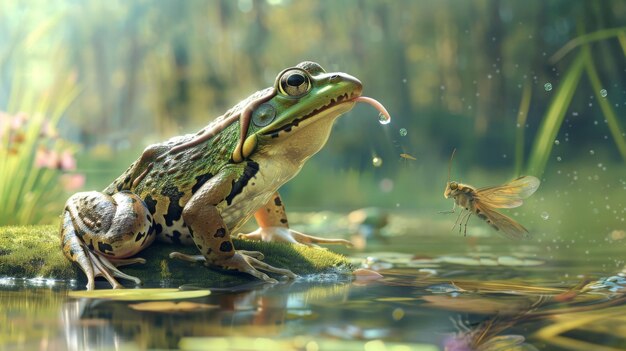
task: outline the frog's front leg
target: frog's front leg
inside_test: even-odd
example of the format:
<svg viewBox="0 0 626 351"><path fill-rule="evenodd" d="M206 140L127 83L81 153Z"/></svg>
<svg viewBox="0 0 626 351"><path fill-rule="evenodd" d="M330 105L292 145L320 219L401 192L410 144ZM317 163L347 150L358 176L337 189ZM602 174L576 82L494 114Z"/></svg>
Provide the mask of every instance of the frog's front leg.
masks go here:
<svg viewBox="0 0 626 351"><path fill-rule="evenodd" d="M266 282L276 283L277 281L259 270L280 274L295 279L295 274L288 270L277 268L260 261L264 257L260 252L236 251L230 236L229 230L216 206L230 194L238 177L238 172L234 169L227 167L221 171L198 189L184 207L183 212L183 219L190 229L195 244L202 255L187 255L176 252L172 253L169 257L198 262L203 262L208 265L213 265L228 269L232 269L247 273Z"/></svg>
<svg viewBox="0 0 626 351"><path fill-rule="evenodd" d="M342 244L348 246L352 245L349 241L342 239L331 239L318 237L304 234L289 228L284 205L277 191L266 204L256 212L254 216L260 228L248 234L239 233L238 238L268 241L299 243L311 246L318 244Z"/></svg>
<svg viewBox="0 0 626 351"><path fill-rule="evenodd" d="M145 263L144 259L138 258L127 259L152 243L155 237L152 228L152 216L143 201L135 194L128 192L118 192L111 196L94 191L78 193L68 199L62 216L61 231L61 240L63 253L71 261L76 262L86 275L88 280L87 289L91 291L94 287L94 277L102 276L109 281L113 288L123 287L114 277L131 280L138 284L142 283L139 279L125 274L118 270L116 266L137 263Z"/></svg>

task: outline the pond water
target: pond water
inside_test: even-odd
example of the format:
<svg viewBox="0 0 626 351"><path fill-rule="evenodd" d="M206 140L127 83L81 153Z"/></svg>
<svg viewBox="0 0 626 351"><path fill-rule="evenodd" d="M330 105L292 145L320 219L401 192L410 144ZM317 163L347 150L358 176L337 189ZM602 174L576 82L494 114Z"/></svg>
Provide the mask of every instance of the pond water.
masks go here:
<svg viewBox="0 0 626 351"><path fill-rule="evenodd" d="M611 257L620 257L620 237L590 252L583 244L555 250L535 239L516 242L498 237L482 224L475 224L467 238L450 229L451 221L415 219L409 216L393 215L380 243L372 239L360 250L339 249L352 259L354 266L379 271L384 277L378 280L363 280L340 274L316 275L274 285L263 285L255 281L245 286L219 287L206 297L183 300L211 306L184 312L138 311L132 306L139 302L68 298L69 291L83 288L82 283L45 280L1 279L0 290L3 309L0 315L0 350L133 350L137 349L340 350L617 350L626 348L626 305L623 293L626 282L619 274L622 268ZM314 230L315 225L301 219L316 217L302 214L299 227ZM168 287L194 288L182 282L169 282ZM333 218L323 215L329 222L346 217L337 215ZM431 228L416 233L419 226ZM103 280L98 288L107 288Z"/></svg>

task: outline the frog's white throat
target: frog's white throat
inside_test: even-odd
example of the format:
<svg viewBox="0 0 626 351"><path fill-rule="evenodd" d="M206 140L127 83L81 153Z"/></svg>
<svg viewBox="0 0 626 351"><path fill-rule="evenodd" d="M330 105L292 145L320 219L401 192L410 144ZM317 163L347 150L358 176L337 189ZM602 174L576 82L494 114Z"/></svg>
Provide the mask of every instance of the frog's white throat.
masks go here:
<svg viewBox="0 0 626 351"><path fill-rule="evenodd" d="M291 164L300 167L312 156L318 152L327 142L335 120L341 115L349 111L356 104L353 102L346 102L332 107L322 111L316 115L302 121L296 126L287 131L280 131L278 137L273 138L268 136L266 140L260 142L255 153L255 159L268 157L278 161L279 158L284 164Z"/></svg>

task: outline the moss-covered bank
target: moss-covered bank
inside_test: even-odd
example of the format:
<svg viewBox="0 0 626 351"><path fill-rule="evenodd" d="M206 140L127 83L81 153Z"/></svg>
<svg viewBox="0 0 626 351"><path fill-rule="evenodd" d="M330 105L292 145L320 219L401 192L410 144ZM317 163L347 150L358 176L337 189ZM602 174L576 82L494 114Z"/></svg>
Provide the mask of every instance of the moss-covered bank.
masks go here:
<svg viewBox="0 0 626 351"><path fill-rule="evenodd" d="M58 279L70 279L85 280L82 272L64 257L60 248L58 226L46 225L48 226L24 226L0 227L0 276L24 278L44 277ZM124 272L141 278L146 285L153 285L165 280L181 283L209 285L214 284L247 282L254 280L250 276L234 272L228 272L217 269L211 269L201 265L168 258L169 253L173 251L195 254L194 247L175 246L156 243L137 255L146 259L148 263L121 267ZM288 268L297 274L310 274L328 271L336 267L348 265L346 258L328 250L303 246L278 243L270 243L242 240L234 240L237 249L260 251L265 255L265 262L278 267Z"/></svg>

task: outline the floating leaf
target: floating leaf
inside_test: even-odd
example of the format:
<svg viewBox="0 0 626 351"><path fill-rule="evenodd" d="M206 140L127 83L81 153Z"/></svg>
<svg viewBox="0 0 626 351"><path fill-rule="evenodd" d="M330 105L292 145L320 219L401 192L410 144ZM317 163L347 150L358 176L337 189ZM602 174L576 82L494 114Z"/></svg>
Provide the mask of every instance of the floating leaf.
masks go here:
<svg viewBox="0 0 626 351"><path fill-rule="evenodd" d="M182 291L178 289L155 288L151 289L117 289L77 291L72 291L68 293L68 297L79 298L106 299L119 301L164 300L169 300L195 298L202 297L210 295L210 290L204 290Z"/></svg>
<svg viewBox="0 0 626 351"><path fill-rule="evenodd" d="M488 292L491 293L504 293L520 295L537 294L542 294L555 295L560 294L566 291L565 289L552 288L520 284L504 281L455 281L454 284L460 288L471 291L476 291L484 293Z"/></svg>
<svg viewBox="0 0 626 351"><path fill-rule="evenodd" d="M388 297L384 298L379 298L375 299L376 301L385 302L398 302L413 301L418 300L418 298L410 297Z"/></svg>
<svg viewBox="0 0 626 351"><path fill-rule="evenodd" d="M356 269L353 273L357 281L366 281L382 279L383 275L373 270L366 269L360 268L361 269Z"/></svg>
<svg viewBox="0 0 626 351"><path fill-rule="evenodd" d="M297 310L299 309L290 309L292 310L288 310L286 315L286 319L290 320L294 320L298 319L303 320L314 320L318 318L319 314L316 313L311 310L305 309Z"/></svg>
<svg viewBox="0 0 626 351"><path fill-rule="evenodd" d="M130 308L138 311L161 312L191 312L219 308L219 306L185 301L180 302L164 301L157 301L153 302L146 302L135 304L130 304L129 306Z"/></svg>
<svg viewBox="0 0 626 351"><path fill-rule="evenodd" d="M509 256L502 256L497 259L498 264L504 266L519 266L517 267L526 266L536 266L541 265L545 262L538 260L526 259L513 257Z"/></svg>
<svg viewBox="0 0 626 351"><path fill-rule="evenodd" d="M430 295L421 297L429 306L447 310L483 314L493 314L497 313L502 314L511 314L519 311L525 305L521 305L512 301L507 301L502 298L498 300L494 299L466 297L453 297L446 295Z"/></svg>
<svg viewBox="0 0 626 351"><path fill-rule="evenodd" d="M453 256L443 256L438 260L441 262L469 266L510 266L519 267L536 266L544 264L544 261L508 256L503 256L495 258L485 257L475 257Z"/></svg>

